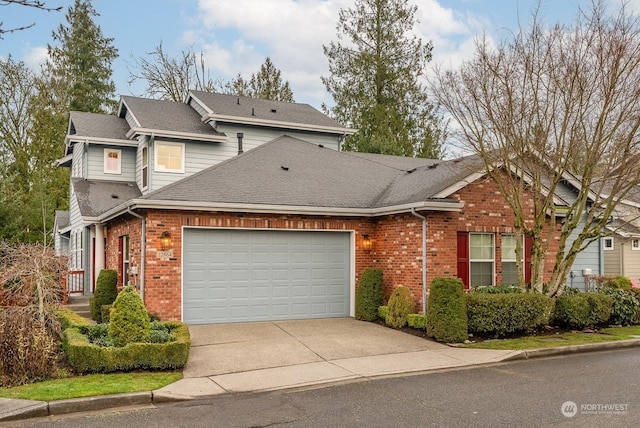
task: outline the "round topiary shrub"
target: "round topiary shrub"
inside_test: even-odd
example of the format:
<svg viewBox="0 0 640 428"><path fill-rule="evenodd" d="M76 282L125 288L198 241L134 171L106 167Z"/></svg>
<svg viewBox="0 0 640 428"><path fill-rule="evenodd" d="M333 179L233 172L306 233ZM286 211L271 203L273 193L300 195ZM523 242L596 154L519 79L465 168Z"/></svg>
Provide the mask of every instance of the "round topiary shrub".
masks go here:
<svg viewBox="0 0 640 428"><path fill-rule="evenodd" d="M112 304L116 299L118 293L117 290L117 271L105 269L100 271L97 279L95 292L94 293L90 300L90 310L91 318L98 323L103 322L102 315L102 306Z"/></svg>
<svg viewBox="0 0 640 428"><path fill-rule="evenodd" d="M428 303L427 317L426 324L427 335L434 338L439 341L450 343L457 343L465 341L468 337L468 321L462 281L459 279L435 278L430 285L430 297Z"/></svg>
<svg viewBox="0 0 640 428"><path fill-rule="evenodd" d="M110 314L109 329L109 336L113 341L114 345L119 346L123 346L129 343L148 341L150 327L150 319L142 300L136 290L131 286L126 286L118 295L114 303Z"/></svg>
<svg viewBox="0 0 640 428"><path fill-rule="evenodd" d="M386 323L391 327L399 329L407 325L408 315L415 313L415 300L407 287L399 286L393 292L389 299L388 306L388 313L386 319Z"/></svg>
<svg viewBox="0 0 640 428"><path fill-rule="evenodd" d="M371 321L375 321L378 317L378 308L383 304L383 273L381 269L368 268L363 271L360 281L358 289L356 293L355 310L356 319Z"/></svg>

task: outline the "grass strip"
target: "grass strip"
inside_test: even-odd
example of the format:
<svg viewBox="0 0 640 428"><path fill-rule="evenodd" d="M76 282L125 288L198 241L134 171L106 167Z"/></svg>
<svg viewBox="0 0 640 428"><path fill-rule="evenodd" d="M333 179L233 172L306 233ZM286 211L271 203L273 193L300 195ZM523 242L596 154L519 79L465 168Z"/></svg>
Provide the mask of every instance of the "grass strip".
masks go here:
<svg viewBox="0 0 640 428"><path fill-rule="evenodd" d="M460 345L460 347L482 349L507 350L520 350L566 346L593 343L598 343L629 339L640 338L640 326L630 326L628 327L613 327L602 329L592 333L586 332L572 332L553 335L527 336L519 338L499 339L491 339L476 343Z"/></svg>
<svg viewBox="0 0 640 428"><path fill-rule="evenodd" d="M15 399L50 401L95 396L156 390L183 378L181 372L132 372L127 373L92 374L81 376L50 380L9 388L0 388L0 397Z"/></svg>

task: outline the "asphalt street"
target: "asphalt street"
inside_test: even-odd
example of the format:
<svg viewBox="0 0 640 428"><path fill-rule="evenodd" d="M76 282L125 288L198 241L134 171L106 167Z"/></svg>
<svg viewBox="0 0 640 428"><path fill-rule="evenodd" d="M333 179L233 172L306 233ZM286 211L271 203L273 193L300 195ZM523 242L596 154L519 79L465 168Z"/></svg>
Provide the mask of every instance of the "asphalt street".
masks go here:
<svg viewBox="0 0 640 428"><path fill-rule="evenodd" d="M477 427L635 427L640 424L640 349L634 348L625 350L589 353L521 361L481 367L348 383L315 389L225 395L213 398L132 409L120 409L99 414L76 414L65 417L57 416L0 424L0 426L31 427L255 427Z"/></svg>

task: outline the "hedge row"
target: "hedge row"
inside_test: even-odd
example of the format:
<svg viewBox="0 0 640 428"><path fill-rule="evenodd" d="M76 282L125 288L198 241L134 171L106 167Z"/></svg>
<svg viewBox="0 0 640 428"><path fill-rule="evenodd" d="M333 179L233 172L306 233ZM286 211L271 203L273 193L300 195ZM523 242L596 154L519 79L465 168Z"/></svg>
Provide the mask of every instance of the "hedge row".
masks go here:
<svg viewBox="0 0 640 428"><path fill-rule="evenodd" d="M172 342L162 343L131 343L121 347L102 347L90 343L88 336L82 333L79 327L66 328L63 334L63 348L70 364L76 372L104 372L125 371L139 369L146 369L161 370L182 368L187 362L190 344L190 338L187 325L179 322L166 322L176 340Z"/></svg>
<svg viewBox="0 0 640 428"><path fill-rule="evenodd" d="M548 324L554 305L554 300L542 294L518 293L488 294L478 293L470 293L465 295L467 310L469 332L474 333L502 336L510 333L523 332L529 332Z"/></svg>
<svg viewBox="0 0 640 428"><path fill-rule="evenodd" d="M612 312L613 299L605 294L588 292L590 293L567 294L559 296L556 300L553 321L553 323L565 326L572 328L581 329L588 327L592 327L606 322L610 319Z"/></svg>

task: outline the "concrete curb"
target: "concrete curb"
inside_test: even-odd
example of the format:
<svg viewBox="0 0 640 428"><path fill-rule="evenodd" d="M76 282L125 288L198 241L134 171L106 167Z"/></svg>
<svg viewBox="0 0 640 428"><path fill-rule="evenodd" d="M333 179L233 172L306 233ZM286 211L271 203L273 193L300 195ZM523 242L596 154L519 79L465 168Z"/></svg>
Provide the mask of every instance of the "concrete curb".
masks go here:
<svg viewBox="0 0 640 428"><path fill-rule="evenodd" d="M627 348L640 346L640 339L629 339L627 340L623 340L607 342L565 346L561 347L541 348L528 350L524 350L519 353L505 358L501 361L511 361L545 357L567 355L577 353L583 353Z"/></svg>
<svg viewBox="0 0 640 428"><path fill-rule="evenodd" d="M159 390L143 392L118 394L47 402L41 401L15 400L0 398L0 423L10 421L55 415L111 409L140 405L149 405L162 403L193 400L201 397L195 397L169 393ZM591 352L630 348L640 346L640 339L631 339L616 341L578 345L517 351L499 360L476 364L478 366L500 362L504 362ZM333 382L321 382L326 385ZM292 385L293 388L301 385ZM402 373L394 373L398 375Z"/></svg>

